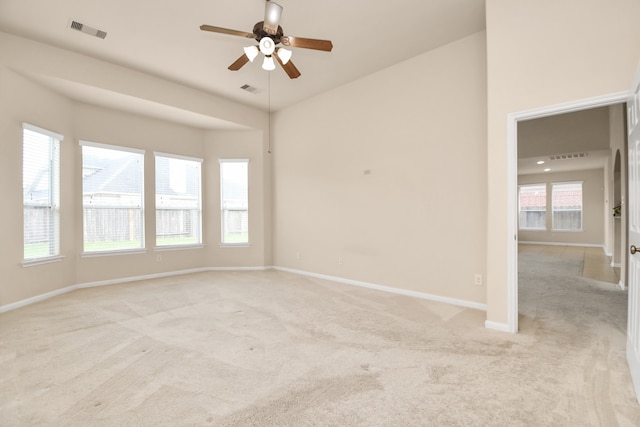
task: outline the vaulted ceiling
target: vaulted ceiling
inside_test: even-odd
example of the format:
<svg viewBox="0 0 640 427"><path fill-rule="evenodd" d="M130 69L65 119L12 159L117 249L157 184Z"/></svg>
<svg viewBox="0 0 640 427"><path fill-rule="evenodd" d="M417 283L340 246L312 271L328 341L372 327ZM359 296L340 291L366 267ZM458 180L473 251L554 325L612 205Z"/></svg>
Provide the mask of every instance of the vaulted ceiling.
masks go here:
<svg viewBox="0 0 640 427"><path fill-rule="evenodd" d="M286 35L332 40L334 48L330 53L293 47L293 61L303 76L291 81L280 68L270 72L262 70L259 62L249 63L239 71L230 71L226 68L243 53L243 47L253 44L251 39L200 31L199 26L205 24L251 32L255 23L263 20L265 0L184 0L178 1L136 0L0 0L0 30L141 71L264 110L277 110L484 29L485 25L484 0L336 0L308 1L276 0L284 9L280 23ZM74 20L108 33L103 40L69 28ZM99 94L92 95L90 88L67 88L69 95L80 92L99 103ZM247 83L258 90L252 94L240 88Z"/></svg>

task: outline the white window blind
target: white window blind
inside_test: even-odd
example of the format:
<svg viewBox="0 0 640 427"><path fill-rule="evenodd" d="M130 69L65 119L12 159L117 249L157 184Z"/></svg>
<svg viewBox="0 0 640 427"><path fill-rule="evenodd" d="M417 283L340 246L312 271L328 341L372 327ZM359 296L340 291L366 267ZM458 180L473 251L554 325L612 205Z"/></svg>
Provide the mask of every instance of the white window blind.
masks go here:
<svg viewBox="0 0 640 427"><path fill-rule="evenodd" d="M144 200L143 196L144 182L144 151L81 141L82 149L83 183L83 239L85 252L105 252L140 249L144 248Z"/></svg>
<svg viewBox="0 0 640 427"><path fill-rule="evenodd" d="M552 226L554 231L582 231L582 205L583 199L582 186L582 182L567 182L563 183L552 183Z"/></svg>
<svg viewBox="0 0 640 427"><path fill-rule="evenodd" d="M249 241L248 218L248 160L243 159L239 160L220 160L221 192L221 220L222 224L221 243L225 245L242 244L247 244Z"/></svg>
<svg viewBox="0 0 640 427"><path fill-rule="evenodd" d="M523 230L546 230L546 213L547 199L546 184L533 184L531 185L523 185L519 187L519 228Z"/></svg>
<svg viewBox="0 0 640 427"><path fill-rule="evenodd" d="M202 213L201 202L201 166L202 160L161 153L155 153L156 199L156 246L196 245L202 243L201 232Z"/></svg>
<svg viewBox="0 0 640 427"><path fill-rule="evenodd" d="M64 136L24 123L23 128L23 193L24 245L23 252L25 261L30 261L59 256L60 232L59 228L60 216L60 143Z"/></svg>

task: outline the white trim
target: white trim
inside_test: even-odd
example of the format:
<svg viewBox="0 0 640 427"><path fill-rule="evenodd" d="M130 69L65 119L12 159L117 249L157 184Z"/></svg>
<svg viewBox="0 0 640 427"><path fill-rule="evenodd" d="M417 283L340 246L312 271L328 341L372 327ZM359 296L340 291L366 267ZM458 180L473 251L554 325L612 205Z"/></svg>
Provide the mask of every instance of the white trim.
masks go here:
<svg viewBox="0 0 640 427"><path fill-rule="evenodd" d="M270 267L208 267L146 275L114 279L77 284L25 299L12 303L0 306L0 313L6 312L20 308L39 302L68 293L76 290L139 281L160 278L189 274L210 271L257 271L270 269Z"/></svg>
<svg viewBox="0 0 640 427"><path fill-rule="evenodd" d="M43 257L44 258L27 259L23 260L22 265L25 268L46 264L52 263L59 262L63 260L64 256L56 255L57 256Z"/></svg>
<svg viewBox="0 0 640 427"><path fill-rule="evenodd" d="M273 269L274 268L269 266L259 267L252 267L248 266L250 267L210 267L205 270L210 271L216 272L214 271L265 271Z"/></svg>
<svg viewBox="0 0 640 427"><path fill-rule="evenodd" d="M621 263L616 263L612 261L610 265L613 268L621 268Z"/></svg>
<svg viewBox="0 0 640 427"><path fill-rule="evenodd" d="M190 161L199 163L203 163L203 159L201 158L187 156L175 154L153 151L154 157L161 157L174 159L181 160Z"/></svg>
<svg viewBox="0 0 640 427"><path fill-rule="evenodd" d="M128 255L143 254L147 253L149 251L145 248L138 249L126 249L107 251L96 251L84 252L80 255L82 258L86 258L106 256Z"/></svg>
<svg viewBox="0 0 640 427"><path fill-rule="evenodd" d="M503 332L514 333L512 332L515 332L510 329L509 324L497 322L495 322L487 320L486 322L485 320L485 328Z"/></svg>
<svg viewBox="0 0 640 427"><path fill-rule="evenodd" d="M219 247L224 248L247 248L251 246L249 243L221 243L220 242Z"/></svg>
<svg viewBox="0 0 640 427"><path fill-rule="evenodd" d="M609 106L626 102L629 95L629 91L625 91L569 102L507 114L507 207L508 211L507 230L507 258L508 330L515 333L518 329L518 273L517 264L518 260L517 239L517 206L515 202L517 198L517 125L518 121L540 118L599 107Z"/></svg>
<svg viewBox="0 0 640 427"><path fill-rule="evenodd" d="M625 291L626 289L626 288L625 284L621 281L617 285L620 290Z"/></svg>
<svg viewBox="0 0 640 427"><path fill-rule="evenodd" d="M237 158L227 159L221 158L217 160L220 163L226 162L233 163L242 163L244 162L249 163L250 159L246 158Z"/></svg>
<svg viewBox="0 0 640 427"><path fill-rule="evenodd" d="M274 266L273 269L286 272L335 282L348 285L361 287L400 295L418 298L438 302L446 303L457 306L485 311L487 309L486 304L479 303L463 300L429 294L392 287L364 282L332 276L298 270L282 267Z"/></svg>
<svg viewBox="0 0 640 427"><path fill-rule="evenodd" d="M84 289L167 277L211 271L264 271L272 269L315 278L332 281L343 284L361 287L395 294L449 304L462 307L485 311L487 308L485 304L402 289L347 279L275 266L240 266L236 267L208 267L128 277L76 284L60 289L8 304L0 307L0 313L4 313L80 289ZM506 331L505 325L487 321L484 325L488 328Z"/></svg>
<svg viewBox="0 0 640 427"><path fill-rule="evenodd" d="M0 306L0 313L4 313L10 311L30 305L36 303L70 292L77 289L76 285L67 287L25 299L12 303Z"/></svg>
<svg viewBox="0 0 640 427"><path fill-rule="evenodd" d="M168 272L145 275L113 279L101 281L83 283L75 285L75 289L82 289L105 286L147 280L181 275L197 273L207 271L207 268L197 268L195 269L183 270Z"/></svg>
<svg viewBox="0 0 640 427"><path fill-rule="evenodd" d="M64 140L64 136L55 132L29 124L30 123L23 122L22 124L23 130L25 129L42 134L59 141L63 141Z"/></svg>
<svg viewBox="0 0 640 427"><path fill-rule="evenodd" d="M177 245L164 245L156 246L153 248L154 252L163 252L181 250L202 249L204 248L204 244L189 244L179 245L175 244Z"/></svg>
<svg viewBox="0 0 640 427"><path fill-rule="evenodd" d="M79 140L79 145L85 147L83 146L105 149L120 151L144 155L146 151L144 149L140 149L129 147L100 143L83 140Z"/></svg>
<svg viewBox="0 0 640 427"><path fill-rule="evenodd" d="M606 253L604 244L598 244L576 243L550 242L528 241L520 241L519 244L537 245L552 246L560 246L583 247L588 247L601 248ZM611 255L606 255L609 256Z"/></svg>

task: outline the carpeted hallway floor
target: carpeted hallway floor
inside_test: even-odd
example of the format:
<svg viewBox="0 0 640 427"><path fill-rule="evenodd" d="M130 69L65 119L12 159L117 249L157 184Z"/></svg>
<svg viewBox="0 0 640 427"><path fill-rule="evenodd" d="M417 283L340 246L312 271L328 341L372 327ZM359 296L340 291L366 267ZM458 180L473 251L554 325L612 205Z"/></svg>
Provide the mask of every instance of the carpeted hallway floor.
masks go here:
<svg viewBox="0 0 640 427"><path fill-rule="evenodd" d="M0 425L5 426L430 426L538 426L640 425L640 410L632 388L625 359L626 294L612 285L580 277L578 261L566 262L539 254L520 254L521 334L513 335L484 329L484 312L343 285L276 271L252 272L212 272L82 290L0 315Z"/></svg>

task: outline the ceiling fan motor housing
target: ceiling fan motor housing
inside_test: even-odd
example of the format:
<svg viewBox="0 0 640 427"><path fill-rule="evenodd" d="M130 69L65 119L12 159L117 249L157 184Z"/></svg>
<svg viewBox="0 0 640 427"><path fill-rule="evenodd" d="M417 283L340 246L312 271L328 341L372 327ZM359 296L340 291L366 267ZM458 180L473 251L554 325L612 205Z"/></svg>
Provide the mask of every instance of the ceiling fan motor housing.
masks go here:
<svg viewBox="0 0 640 427"><path fill-rule="evenodd" d="M275 45L279 44L284 34L282 27L278 26L277 32L273 35L268 33L264 30L264 21L260 21L254 25L253 33L256 37L255 38L259 43L264 37L268 37L272 39Z"/></svg>

